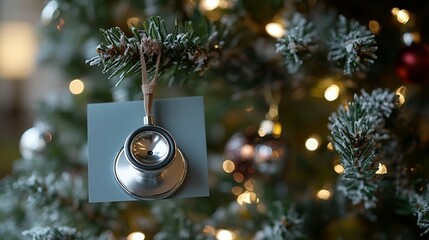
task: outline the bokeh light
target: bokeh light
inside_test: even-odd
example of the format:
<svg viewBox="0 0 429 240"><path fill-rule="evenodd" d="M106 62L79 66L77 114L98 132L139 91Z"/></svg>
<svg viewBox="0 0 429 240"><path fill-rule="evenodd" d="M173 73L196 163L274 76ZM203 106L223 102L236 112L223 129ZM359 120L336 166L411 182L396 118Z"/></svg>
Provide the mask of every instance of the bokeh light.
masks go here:
<svg viewBox="0 0 429 240"><path fill-rule="evenodd" d="M235 165L233 161L229 160L225 160L223 163L223 169L226 173L230 173L234 171L235 169Z"/></svg>
<svg viewBox="0 0 429 240"><path fill-rule="evenodd" d="M334 171L339 174L343 173L344 171L344 167L340 164L336 164L334 167Z"/></svg>
<svg viewBox="0 0 429 240"><path fill-rule="evenodd" d="M141 232L132 232L134 233L130 233L127 237L127 240L144 240L145 238L145 234L144 234Z"/></svg>
<svg viewBox="0 0 429 240"><path fill-rule="evenodd" d="M82 93L84 89L84 84L82 80L78 79L75 79L71 81L69 85L69 89L71 93L77 95Z"/></svg>
<svg viewBox="0 0 429 240"><path fill-rule="evenodd" d="M380 175L385 174L387 174L387 169L386 165L385 165L381 163L379 163L378 170L377 169L376 174Z"/></svg>
<svg viewBox="0 0 429 240"><path fill-rule="evenodd" d="M326 189L322 189L318 191L316 195L317 197L318 198L322 200L328 200L330 198L331 194L332 193L328 190Z"/></svg>
<svg viewBox="0 0 429 240"><path fill-rule="evenodd" d="M251 191L245 191L244 193L240 194L237 198L237 202L241 205L248 204L257 203L259 202L259 198L257 197L256 193L255 193Z"/></svg>
<svg viewBox="0 0 429 240"><path fill-rule="evenodd" d="M216 239L219 240L233 240L234 236L234 235L231 231L224 229L220 229L216 234Z"/></svg>
<svg viewBox="0 0 429 240"><path fill-rule="evenodd" d="M406 24L410 19L410 15L408 11L403 9L401 10L399 10L396 16L398 22L403 23L401 24Z"/></svg>
<svg viewBox="0 0 429 240"><path fill-rule="evenodd" d="M340 87L338 85L334 84L332 84L325 90L324 95L324 96L327 101L333 101L337 99L339 95L340 91Z"/></svg>
<svg viewBox="0 0 429 240"><path fill-rule="evenodd" d="M311 137L307 139L305 143L305 147L310 151L315 151L319 146L319 142L315 137Z"/></svg>
<svg viewBox="0 0 429 240"><path fill-rule="evenodd" d="M407 24L411 17L410 18L410 14L407 10L403 9L401 9L394 7L391 11L392 15L395 16L397 21L402 24Z"/></svg>
<svg viewBox="0 0 429 240"><path fill-rule="evenodd" d="M407 88L404 86L399 87L396 91L396 95L398 96L398 105L400 106L404 104L406 100L405 97Z"/></svg>
<svg viewBox="0 0 429 240"><path fill-rule="evenodd" d="M284 36L285 32L285 30L281 24L280 23L272 22L270 23L268 23L265 27L266 32L271 36L275 38L278 38Z"/></svg>
<svg viewBox="0 0 429 240"><path fill-rule="evenodd" d="M368 27L370 31L374 34L378 34L381 30L381 26L379 22L375 20L370 20L368 24Z"/></svg>
<svg viewBox="0 0 429 240"><path fill-rule="evenodd" d="M200 3L200 8L203 10L207 11L211 11L219 7L220 3L220 0L202 0Z"/></svg>

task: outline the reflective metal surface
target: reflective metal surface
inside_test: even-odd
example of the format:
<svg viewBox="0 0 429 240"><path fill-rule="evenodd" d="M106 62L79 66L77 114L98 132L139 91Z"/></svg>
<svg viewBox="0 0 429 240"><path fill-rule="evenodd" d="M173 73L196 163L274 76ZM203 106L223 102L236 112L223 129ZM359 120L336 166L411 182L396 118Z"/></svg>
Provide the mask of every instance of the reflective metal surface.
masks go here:
<svg viewBox="0 0 429 240"><path fill-rule="evenodd" d="M124 154L132 166L141 171L148 171L159 170L169 165L176 154L176 144L170 133L164 129L164 128L152 125L144 126L132 132L127 138L124 145Z"/></svg>
<svg viewBox="0 0 429 240"><path fill-rule="evenodd" d="M132 196L139 199L158 199L165 198L171 195L182 185L187 173L187 162L184 156L180 150L176 147L175 155L170 164L163 169L142 172L131 165L124 153L124 149L122 147L116 156L114 163L114 171L116 179L123 189Z"/></svg>
<svg viewBox="0 0 429 240"><path fill-rule="evenodd" d="M141 164L150 166L157 165L162 162L165 161L168 154L169 148L175 146L170 146L165 137L164 137L157 132L153 131L143 131L135 136L131 141L129 146L133 157Z"/></svg>

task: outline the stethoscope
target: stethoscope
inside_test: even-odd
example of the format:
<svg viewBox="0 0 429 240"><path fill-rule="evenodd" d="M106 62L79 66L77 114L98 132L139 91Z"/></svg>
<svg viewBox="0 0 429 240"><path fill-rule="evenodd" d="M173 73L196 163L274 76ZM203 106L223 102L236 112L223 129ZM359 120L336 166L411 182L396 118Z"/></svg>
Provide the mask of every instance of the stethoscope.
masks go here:
<svg viewBox="0 0 429 240"><path fill-rule="evenodd" d="M144 118L144 126L132 131L127 137L123 145L118 152L114 161L114 174L117 181L122 188L131 196L138 199L159 199L169 197L178 190L184 181L187 173L187 161L183 154L177 146L174 138L166 129L155 125L155 119L152 113L153 89L150 91L143 91L146 116Z"/></svg>

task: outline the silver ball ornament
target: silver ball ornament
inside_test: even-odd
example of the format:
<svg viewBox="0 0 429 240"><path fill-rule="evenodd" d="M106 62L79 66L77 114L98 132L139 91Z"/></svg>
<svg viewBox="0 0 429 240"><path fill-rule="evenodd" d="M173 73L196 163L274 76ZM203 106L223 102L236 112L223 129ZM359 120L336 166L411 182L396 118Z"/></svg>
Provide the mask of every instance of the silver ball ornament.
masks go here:
<svg viewBox="0 0 429 240"><path fill-rule="evenodd" d="M52 135L47 127L39 126L35 126L28 129L22 134L19 145L21 155L23 159L27 159L31 160L42 155L45 150L47 145L52 139Z"/></svg>
<svg viewBox="0 0 429 240"><path fill-rule="evenodd" d="M265 136L258 139L255 143L255 154L254 163L256 170L260 173L264 175L270 176L274 176L282 173L285 169L287 162L290 161L290 147L284 139L280 138L276 138L272 136Z"/></svg>

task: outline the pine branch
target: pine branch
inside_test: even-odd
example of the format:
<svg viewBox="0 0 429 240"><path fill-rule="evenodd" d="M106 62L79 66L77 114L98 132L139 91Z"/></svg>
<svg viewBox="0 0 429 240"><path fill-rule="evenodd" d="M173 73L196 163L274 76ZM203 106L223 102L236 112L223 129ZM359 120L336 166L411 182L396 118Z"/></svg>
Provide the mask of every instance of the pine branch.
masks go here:
<svg viewBox="0 0 429 240"><path fill-rule="evenodd" d="M354 101L348 104L346 108L341 106L338 111L330 116L328 128L331 132L331 139L335 149L340 155L340 162L344 168L344 172L338 189L351 199L353 204L364 203L365 208L370 208L375 206L377 200L375 195L378 185L375 174L378 169L377 158L377 151L381 145L381 140L388 138L387 130L384 129L384 120L389 117L395 105L396 95L386 90L376 89L370 95L363 90L361 96L354 95Z"/></svg>
<svg viewBox="0 0 429 240"><path fill-rule="evenodd" d="M316 34L315 32L313 23L308 21L300 14L295 14L292 19L290 23L290 27L287 29L287 33L282 37L277 40L276 47L276 51L282 55L284 59L284 63L290 73L294 73L298 71L304 60L310 57L314 53L315 47L315 39Z"/></svg>
<svg viewBox="0 0 429 240"><path fill-rule="evenodd" d="M114 27L107 30L100 30L107 44L101 43L97 48L98 55L86 61L90 66L103 64L103 73L111 72L110 78L119 75L119 80L116 85L118 85L124 78L141 73L141 68L139 56L139 46L143 38L149 40L144 42L156 41L160 44L162 52L162 59L160 73L172 69L190 74L193 73L202 74L207 69L210 56L222 45L221 36L215 29L214 25L204 22L196 30L191 22L181 23L183 24L175 23L173 30L168 29L164 20L159 17L153 17L145 21L141 30L134 27L129 28L134 36L128 37L119 27ZM154 69L154 58L152 54L146 52L145 56L151 66L148 66L148 73L153 75Z"/></svg>
<svg viewBox="0 0 429 240"><path fill-rule="evenodd" d="M409 200L414 212L414 214L417 218L417 225L423 230L422 235L428 234L429 232L429 201L428 203L429 195L429 185L426 185L424 189L423 193L415 193L417 192L410 193Z"/></svg>
<svg viewBox="0 0 429 240"><path fill-rule="evenodd" d="M348 21L344 16L339 16L339 18L336 30L332 34L332 39L329 44L328 60L336 63L343 68L344 74L349 75L358 71L367 70L377 57L375 54L377 48L374 35L364 26L360 25L357 21L353 20Z"/></svg>
<svg viewBox="0 0 429 240"><path fill-rule="evenodd" d="M77 240L81 239L78 232L74 228L64 227L34 227L33 229L27 230L22 233L25 238L26 236L26 239L37 240L59 240L57 239L66 240Z"/></svg>
<svg viewBox="0 0 429 240"><path fill-rule="evenodd" d="M274 202L273 205L274 209L268 213L272 221L272 225L265 225L263 229L256 234L255 239L258 240L263 240L267 239L271 240L294 239L304 239L303 228L303 219L298 213L294 207L290 207L287 212L283 206L280 202Z"/></svg>

